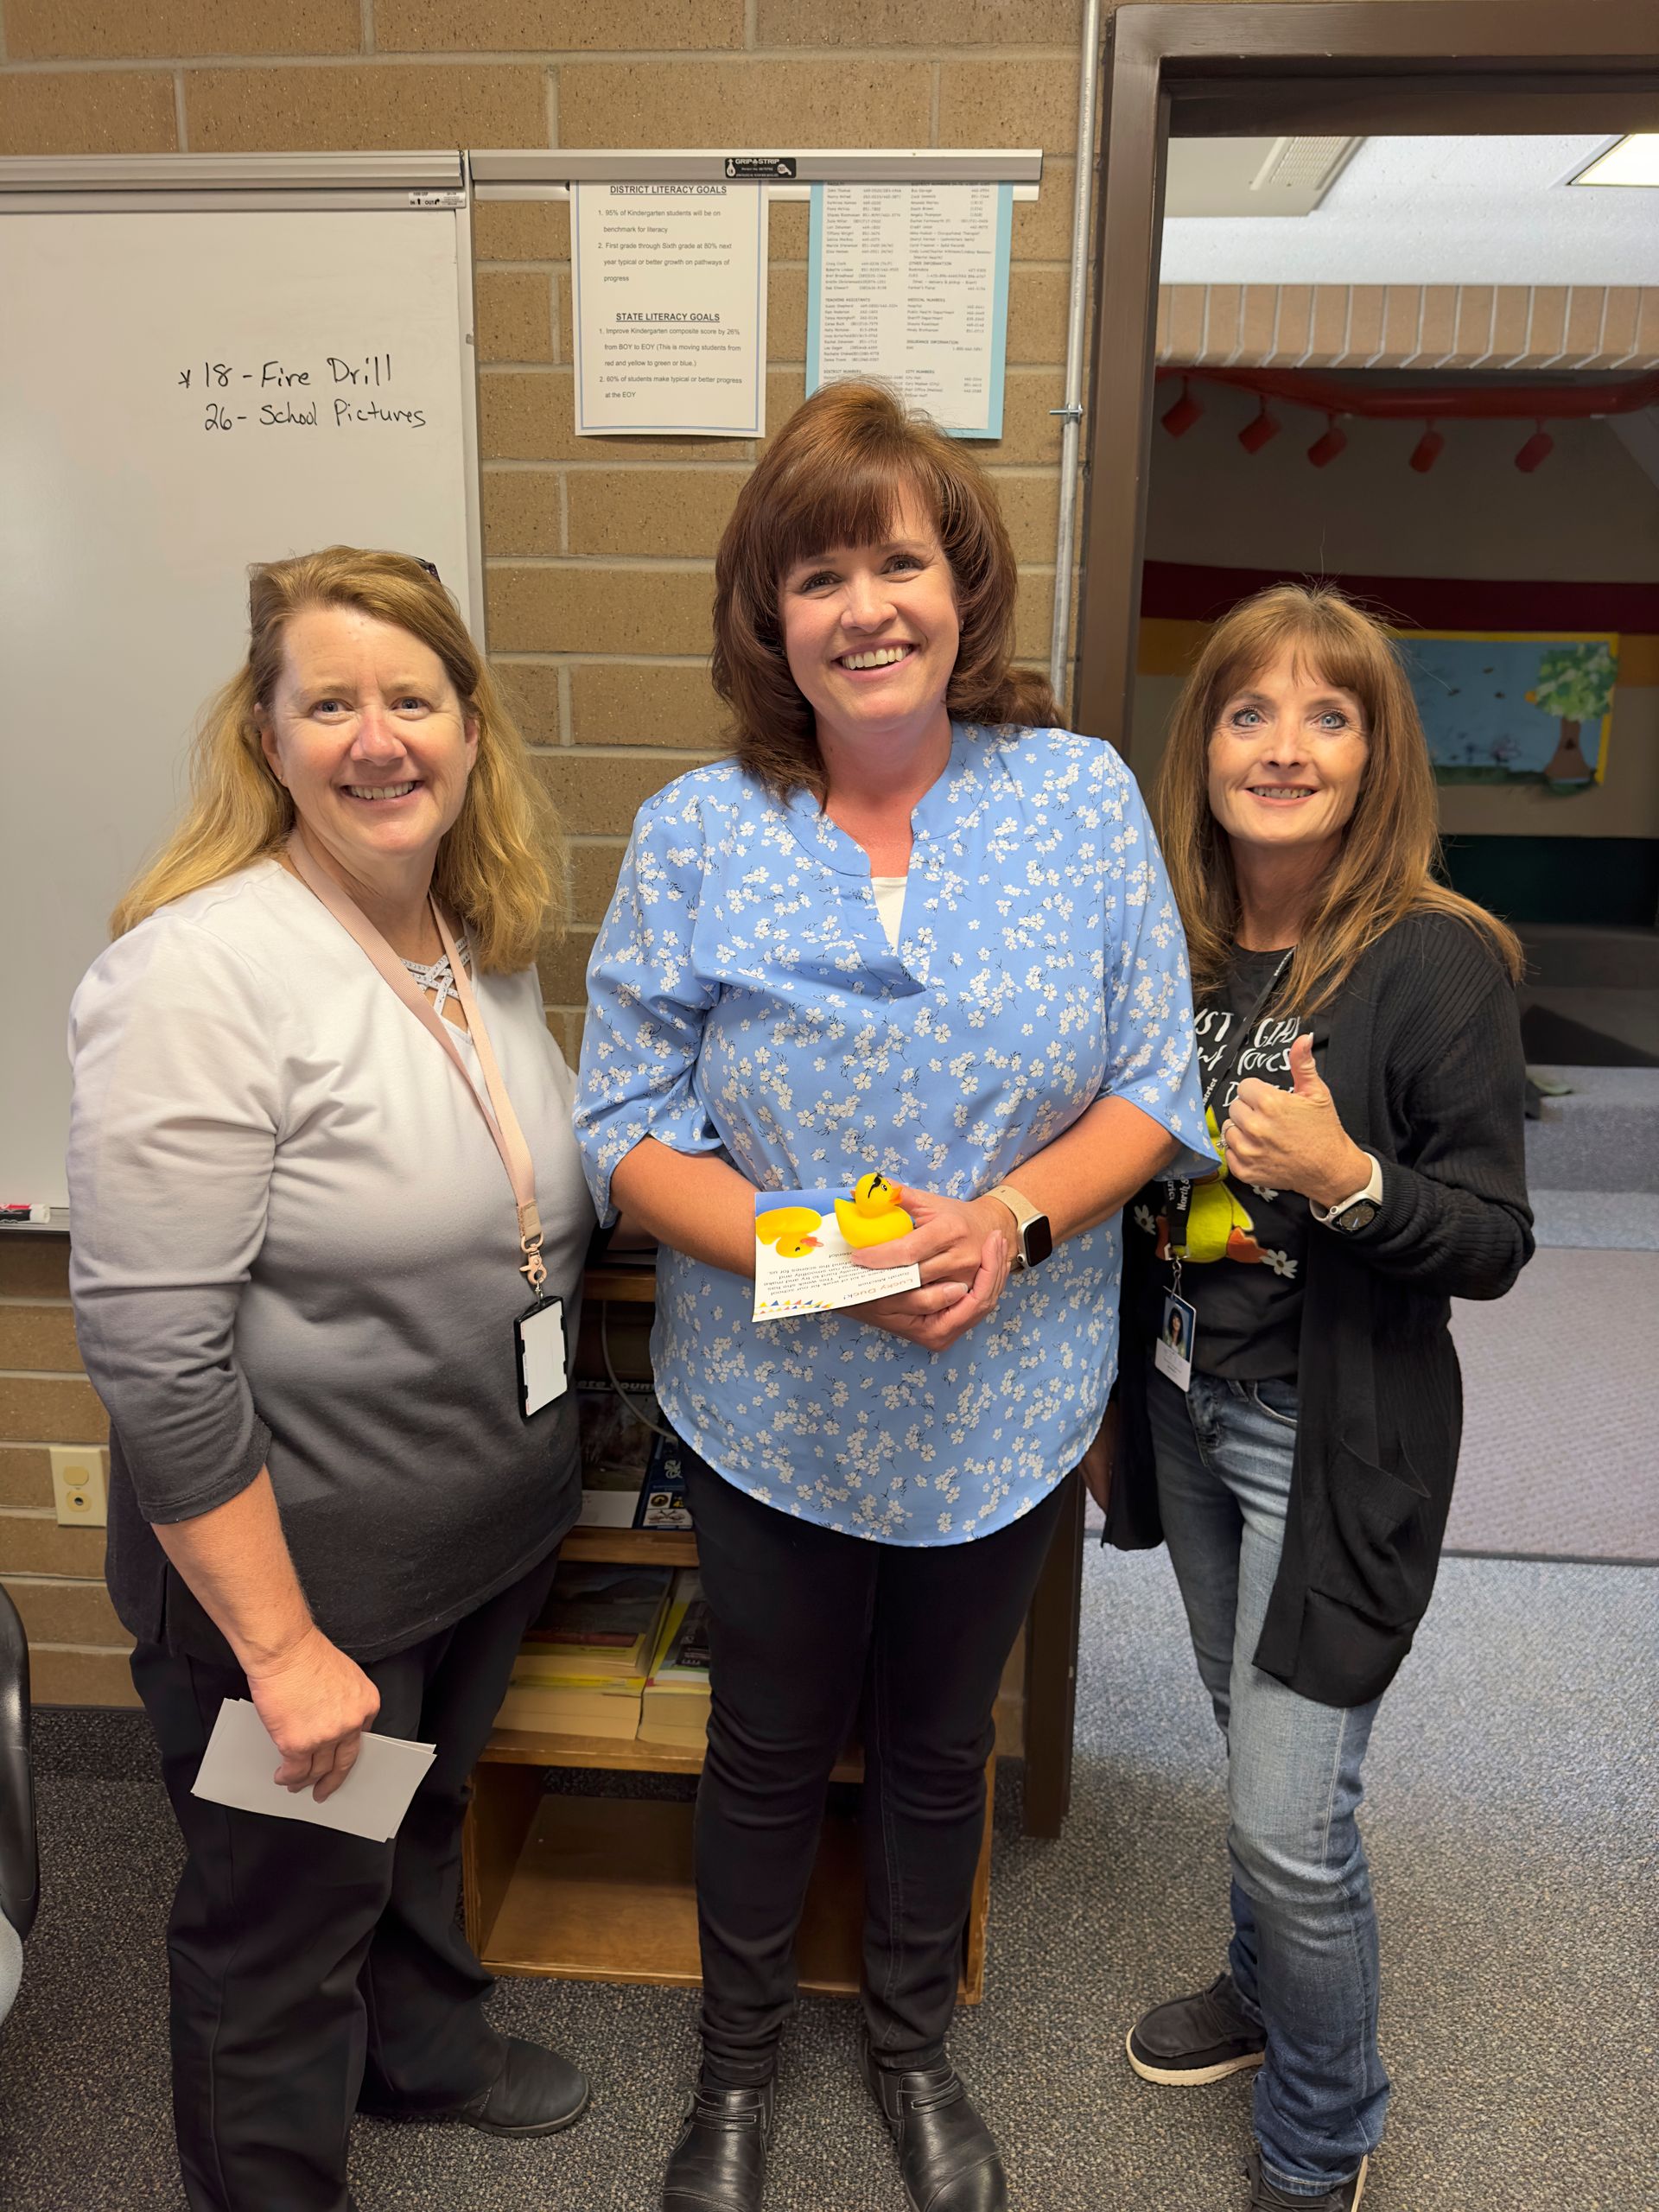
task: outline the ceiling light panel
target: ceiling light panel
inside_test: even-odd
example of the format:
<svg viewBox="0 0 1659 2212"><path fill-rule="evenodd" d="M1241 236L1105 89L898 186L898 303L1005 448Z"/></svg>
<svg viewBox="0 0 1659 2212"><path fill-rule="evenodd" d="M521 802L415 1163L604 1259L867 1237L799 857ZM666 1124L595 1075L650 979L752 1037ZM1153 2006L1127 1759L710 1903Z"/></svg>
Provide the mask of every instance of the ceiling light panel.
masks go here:
<svg viewBox="0 0 1659 2212"><path fill-rule="evenodd" d="M1659 133L1629 134L1609 148L1570 181L1574 186L1607 186L1659 188Z"/></svg>

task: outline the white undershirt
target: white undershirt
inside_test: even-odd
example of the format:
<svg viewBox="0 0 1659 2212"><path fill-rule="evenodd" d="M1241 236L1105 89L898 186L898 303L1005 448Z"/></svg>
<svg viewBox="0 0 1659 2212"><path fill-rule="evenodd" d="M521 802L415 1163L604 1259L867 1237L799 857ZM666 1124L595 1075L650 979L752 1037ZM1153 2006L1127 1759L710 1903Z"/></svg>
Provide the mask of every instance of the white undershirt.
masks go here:
<svg viewBox="0 0 1659 2212"><path fill-rule="evenodd" d="M881 877L872 875L871 887L880 918L891 950L897 951L900 935L906 880L905 875Z"/></svg>

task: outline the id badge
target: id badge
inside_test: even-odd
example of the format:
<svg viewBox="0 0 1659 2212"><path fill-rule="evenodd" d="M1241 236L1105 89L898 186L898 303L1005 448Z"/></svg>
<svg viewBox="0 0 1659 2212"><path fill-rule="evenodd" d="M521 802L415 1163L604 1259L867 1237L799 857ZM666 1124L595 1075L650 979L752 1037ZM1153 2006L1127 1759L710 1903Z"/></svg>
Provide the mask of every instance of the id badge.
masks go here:
<svg viewBox="0 0 1659 2212"><path fill-rule="evenodd" d="M1196 1311L1192 1305L1171 1290L1164 1294L1160 1326L1154 1349L1154 1367L1185 1393L1190 1389L1196 1338Z"/></svg>
<svg viewBox="0 0 1659 2212"><path fill-rule="evenodd" d="M518 1316L513 1325L521 1416L526 1421L564 1395L567 1388L567 1356L562 1300L556 1298L537 1301Z"/></svg>

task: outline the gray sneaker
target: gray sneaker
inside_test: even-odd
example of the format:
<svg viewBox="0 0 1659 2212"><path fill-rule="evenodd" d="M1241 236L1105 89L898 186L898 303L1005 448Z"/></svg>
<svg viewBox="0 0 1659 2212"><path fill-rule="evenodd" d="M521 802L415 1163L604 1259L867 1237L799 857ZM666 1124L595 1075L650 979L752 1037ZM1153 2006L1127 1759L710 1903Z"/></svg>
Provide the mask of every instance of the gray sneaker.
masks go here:
<svg viewBox="0 0 1659 2212"><path fill-rule="evenodd" d="M1195 2086L1209 2083L1261 2065L1265 2055L1265 2035L1246 2015L1230 1973L1224 1972L1205 1992L1164 2004L1144 2015L1128 2033L1125 2048L1130 2064L1142 2078L1159 2084Z"/></svg>
<svg viewBox="0 0 1659 2212"><path fill-rule="evenodd" d="M1248 2212L1355 2212L1363 2194L1370 2159L1363 2158L1357 2173L1317 2196L1283 2192L1263 2174L1259 2149L1252 2147L1245 2171L1251 2185Z"/></svg>

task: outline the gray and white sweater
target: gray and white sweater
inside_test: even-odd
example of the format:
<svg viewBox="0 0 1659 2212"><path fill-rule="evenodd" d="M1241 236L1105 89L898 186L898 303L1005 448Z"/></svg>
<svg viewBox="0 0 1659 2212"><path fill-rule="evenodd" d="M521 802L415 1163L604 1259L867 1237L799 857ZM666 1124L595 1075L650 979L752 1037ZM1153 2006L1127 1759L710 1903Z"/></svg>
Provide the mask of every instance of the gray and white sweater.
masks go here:
<svg viewBox="0 0 1659 2212"><path fill-rule="evenodd" d="M107 949L81 982L72 1007L71 1281L81 1354L112 1424L109 1582L118 1612L137 1638L221 1656L223 1647L167 1565L149 1524L191 1519L236 1495L268 1463L286 1538L315 1617L326 1633L359 1659L400 1650L462 1617L545 1556L575 1520L581 1490L574 1401L569 1395L525 1424L518 1414L512 1323L527 1301L507 1174L462 1076L308 887L267 861L165 907ZM537 976L474 977L500 1069L535 1161L550 1291L566 1300L567 1342L574 1346L582 1266L594 1218L570 1128L571 1077L546 1029Z"/></svg>

